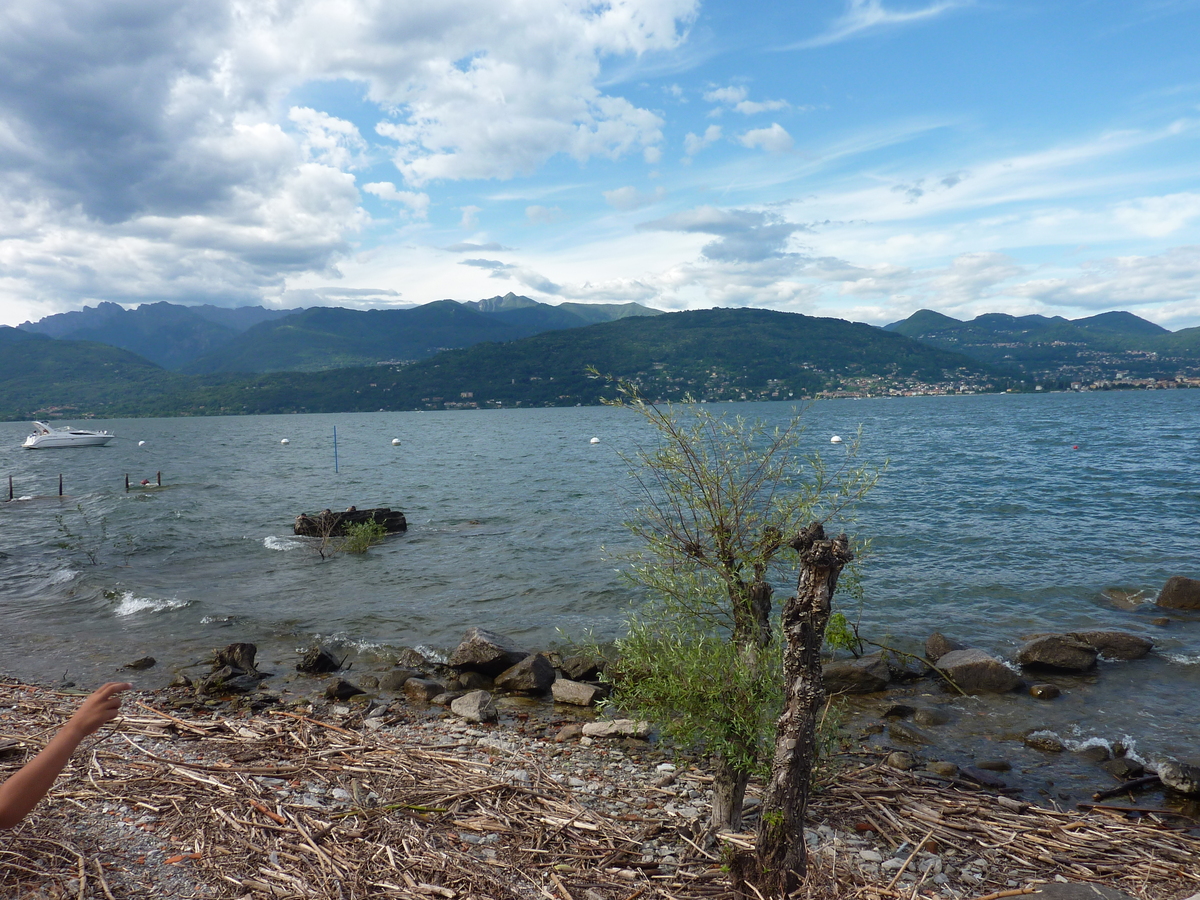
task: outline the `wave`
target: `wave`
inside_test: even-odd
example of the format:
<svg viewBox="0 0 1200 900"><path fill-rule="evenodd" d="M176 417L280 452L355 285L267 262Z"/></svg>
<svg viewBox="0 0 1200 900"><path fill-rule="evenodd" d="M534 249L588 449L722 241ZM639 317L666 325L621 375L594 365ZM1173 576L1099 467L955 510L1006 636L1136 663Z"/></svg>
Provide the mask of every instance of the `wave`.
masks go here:
<svg viewBox="0 0 1200 900"><path fill-rule="evenodd" d="M1183 665L1200 665L1200 653L1194 653L1190 654L1182 653L1164 653L1165 658L1171 662Z"/></svg>
<svg viewBox="0 0 1200 900"><path fill-rule="evenodd" d="M1137 752L1137 741L1129 735L1122 735L1119 739L1113 740L1097 736L1091 736L1078 740L1063 737L1063 743L1069 750L1077 752L1098 747L1103 748L1115 756L1114 747L1118 745L1124 749L1123 756L1145 766L1149 761Z"/></svg>
<svg viewBox="0 0 1200 900"><path fill-rule="evenodd" d="M191 605L191 601L187 600L137 597L130 590L121 594L119 603L115 611L115 616L124 617L143 612L159 612L184 608Z"/></svg>
<svg viewBox="0 0 1200 900"><path fill-rule="evenodd" d="M80 574L78 571L69 569L61 569L53 572L47 577L47 581L51 585L63 584L72 580Z"/></svg>
<svg viewBox="0 0 1200 900"><path fill-rule="evenodd" d="M303 542L295 539L270 535L263 539L262 543L265 548L270 550L287 551L305 546Z"/></svg>

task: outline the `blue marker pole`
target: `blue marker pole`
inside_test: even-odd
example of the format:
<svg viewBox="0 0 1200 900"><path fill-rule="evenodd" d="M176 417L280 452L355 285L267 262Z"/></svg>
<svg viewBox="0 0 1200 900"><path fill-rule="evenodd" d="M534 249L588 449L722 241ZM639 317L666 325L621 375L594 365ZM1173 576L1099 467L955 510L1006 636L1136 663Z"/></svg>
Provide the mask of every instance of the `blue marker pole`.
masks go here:
<svg viewBox="0 0 1200 900"><path fill-rule="evenodd" d="M335 474L338 473L338 462L337 439L337 433L336 426L334 426L333 431L334 460L335 464Z"/></svg>

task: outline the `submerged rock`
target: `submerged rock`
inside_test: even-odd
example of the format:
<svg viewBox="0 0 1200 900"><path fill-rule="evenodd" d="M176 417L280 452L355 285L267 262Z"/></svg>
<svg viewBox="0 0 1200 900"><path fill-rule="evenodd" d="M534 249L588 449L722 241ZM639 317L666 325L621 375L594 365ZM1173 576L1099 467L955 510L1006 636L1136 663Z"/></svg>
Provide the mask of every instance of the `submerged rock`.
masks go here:
<svg viewBox="0 0 1200 900"><path fill-rule="evenodd" d="M965 693L1005 693L1014 689L1021 683L1020 676L999 660L982 650L975 649L953 650L939 658L938 667Z"/></svg>
<svg viewBox="0 0 1200 900"><path fill-rule="evenodd" d="M1023 666L1046 667L1056 669L1074 671L1085 671L1095 666L1099 651L1073 636L1066 634L1048 634L1037 636L1027 641L1020 649L1017 656L1018 663Z"/></svg>
<svg viewBox="0 0 1200 900"><path fill-rule="evenodd" d="M1034 698L1042 700L1051 700L1060 696L1061 692L1060 688L1055 685L1046 683L1038 683L1030 686L1029 691Z"/></svg>
<svg viewBox="0 0 1200 900"><path fill-rule="evenodd" d="M340 661L326 648L316 646L307 650L296 667L297 671L307 674L327 674L337 671L341 666Z"/></svg>
<svg viewBox="0 0 1200 900"><path fill-rule="evenodd" d="M932 745L937 743L936 738L915 725L902 721L894 721L888 725L888 732L893 740L910 743Z"/></svg>
<svg viewBox="0 0 1200 900"><path fill-rule="evenodd" d="M145 656L124 665L122 668L133 670L145 670L154 667L157 661L153 656Z"/></svg>
<svg viewBox="0 0 1200 900"><path fill-rule="evenodd" d="M1115 631L1089 631L1087 632L1076 632L1071 635L1096 650L1102 658L1117 660L1134 660L1142 658L1148 654L1155 644L1152 640L1130 633Z"/></svg>
<svg viewBox="0 0 1200 900"><path fill-rule="evenodd" d="M1200 581L1182 576L1171 576L1164 585L1156 602L1158 606L1173 609L1200 609Z"/></svg>
<svg viewBox="0 0 1200 900"><path fill-rule="evenodd" d="M1135 760L1120 756L1101 763L1100 767L1122 781L1129 780L1142 777L1145 773L1144 767Z"/></svg>
<svg viewBox="0 0 1200 900"><path fill-rule="evenodd" d="M529 652L516 646L509 638L481 628L473 627L466 631L460 643L452 653L448 663L452 668L472 670L495 676L529 656Z"/></svg>
<svg viewBox="0 0 1200 900"><path fill-rule="evenodd" d="M1025 746L1044 752L1053 753L1062 753L1066 748L1061 739L1052 732L1044 730L1036 730L1025 735L1023 739Z"/></svg>

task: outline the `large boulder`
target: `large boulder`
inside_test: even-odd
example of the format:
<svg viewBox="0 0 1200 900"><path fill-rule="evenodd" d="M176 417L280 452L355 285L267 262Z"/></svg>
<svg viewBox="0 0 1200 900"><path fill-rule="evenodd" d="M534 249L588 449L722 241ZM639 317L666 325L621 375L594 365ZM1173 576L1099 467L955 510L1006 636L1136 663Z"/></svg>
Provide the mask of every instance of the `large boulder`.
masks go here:
<svg viewBox="0 0 1200 900"><path fill-rule="evenodd" d="M497 708L490 693L483 690L476 690L459 697L451 701L450 708L457 715L467 721L479 723L496 721L498 717Z"/></svg>
<svg viewBox="0 0 1200 900"><path fill-rule="evenodd" d="M830 694L847 693L870 693L885 689L891 678L891 673L887 662L878 654L856 659L830 662L823 666L823 679L826 692Z"/></svg>
<svg viewBox="0 0 1200 900"><path fill-rule="evenodd" d="M1175 760L1164 760L1157 765L1157 773L1161 782L1166 786L1181 793L1188 795L1200 795L1200 767L1179 762Z"/></svg>
<svg viewBox="0 0 1200 900"><path fill-rule="evenodd" d="M1031 666L1073 671L1085 671L1095 666L1098 655L1097 650L1072 635L1062 634L1049 634L1036 636L1022 645L1017 656L1018 663L1023 666Z"/></svg>
<svg viewBox="0 0 1200 900"><path fill-rule="evenodd" d="M1115 631L1090 631L1073 633L1072 636L1098 651L1102 658L1118 660L1135 660L1146 656L1154 646L1154 642L1146 638L1128 633Z"/></svg>
<svg viewBox="0 0 1200 900"><path fill-rule="evenodd" d="M227 666L234 670L236 674L253 674L257 672L255 661L257 649L255 644L246 642L231 643L222 649L214 651L213 667L214 671Z"/></svg>
<svg viewBox="0 0 1200 900"><path fill-rule="evenodd" d="M529 656L529 652L516 646L509 638L477 627L468 628L449 660L449 666L462 670L471 670L494 676L508 669Z"/></svg>
<svg viewBox="0 0 1200 900"><path fill-rule="evenodd" d="M933 632L925 641L925 654L927 659L936 662L947 653L959 650L968 649L965 645L938 632Z"/></svg>
<svg viewBox="0 0 1200 900"><path fill-rule="evenodd" d="M998 659L980 649L964 649L949 652L939 658L937 667L963 691L970 694L981 693L1005 693L1014 689L1022 682L1020 676Z"/></svg>
<svg viewBox="0 0 1200 900"><path fill-rule="evenodd" d="M550 689L556 678L556 673L550 662L541 654L526 657L496 676L495 687L503 691L543 694Z"/></svg>
<svg viewBox="0 0 1200 900"><path fill-rule="evenodd" d="M1200 581L1182 576L1171 576L1164 585L1156 602L1161 607L1175 609L1200 609Z"/></svg>
<svg viewBox="0 0 1200 900"><path fill-rule="evenodd" d="M335 672L341 667L341 662L332 652L325 648L315 645L307 650L296 667L297 671L308 674L327 674Z"/></svg>
<svg viewBox="0 0 1200 900"><path fill-rule="evenodd" d="M606 661L598 657L584 654L566 657L561 662L560 669L567 678L574 681L592 681L597 679L605 669Z"/></svg>

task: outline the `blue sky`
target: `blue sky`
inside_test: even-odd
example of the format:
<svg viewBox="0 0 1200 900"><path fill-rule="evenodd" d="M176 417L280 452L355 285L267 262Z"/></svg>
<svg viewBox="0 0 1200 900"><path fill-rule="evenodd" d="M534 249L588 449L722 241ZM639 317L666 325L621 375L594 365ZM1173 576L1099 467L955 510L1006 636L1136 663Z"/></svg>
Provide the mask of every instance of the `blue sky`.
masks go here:
<svg viewBox="0 0 1200 900"><path fill-rule="evenodd" d="M1200 323L1200 1L1073 3L840 0L762 4L681 0L442 0L436 3L300 0L269 5L190 0L19 0L0 10L0 322L12 324L102 301L380 307L519 292L543 301L638 302L664 309L757 306L885 324L927 307L961 318L994 311L1082 316L1123 308L1174 329Z"/></svg>

